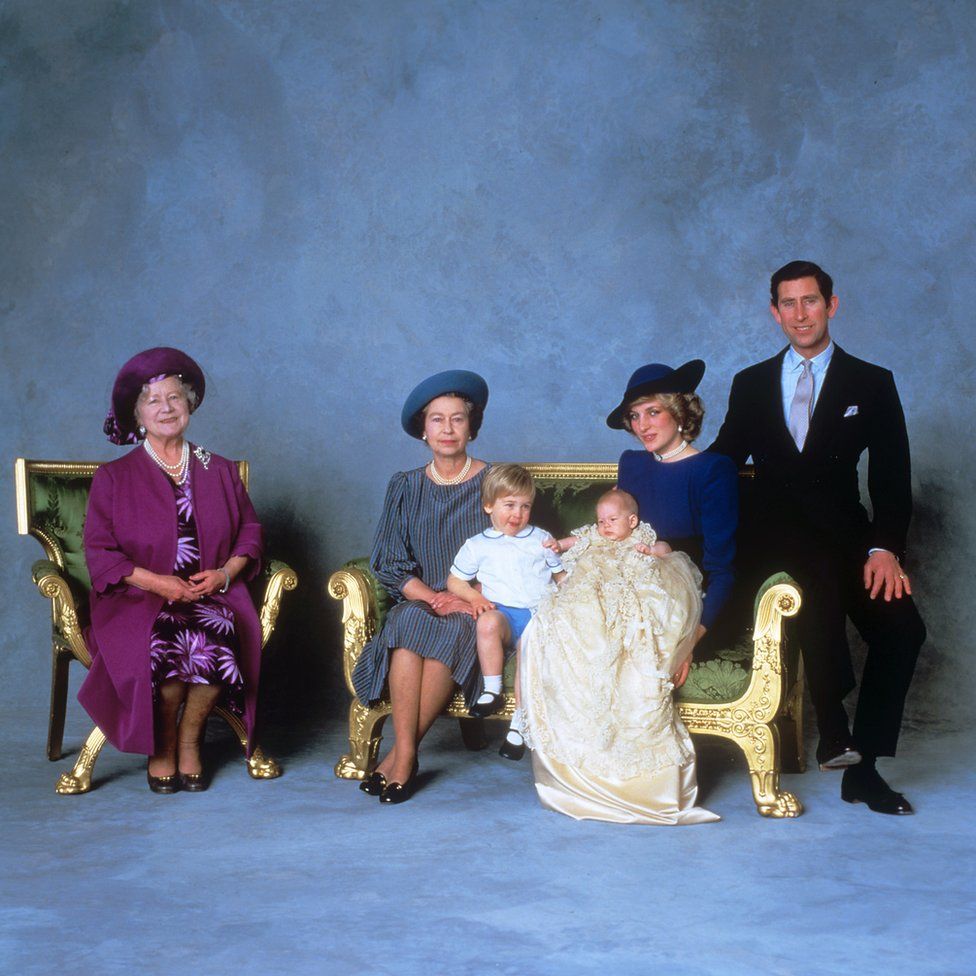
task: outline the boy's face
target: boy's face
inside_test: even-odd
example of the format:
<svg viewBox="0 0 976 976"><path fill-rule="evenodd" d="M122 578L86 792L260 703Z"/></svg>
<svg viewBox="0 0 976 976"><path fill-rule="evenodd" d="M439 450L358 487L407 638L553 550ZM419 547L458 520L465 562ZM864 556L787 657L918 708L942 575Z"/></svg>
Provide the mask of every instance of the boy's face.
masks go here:
<svg viewBox="0 0 976 976"><path fill-rule="evenodd" d="M639 520L637 514L628 512L618 503L612 500L602 502L596 507L598 533L605 538L616 540L623 540L629 537L633 530L637 527Z"/></svg>
<svg viewBox="0 0 976 976"><path fill-rule="evenodd" d="M485 510L489 515L494 529L508 536L516 536L529 522L533 498L528 495L513 494L499 497L492 503L485 506Z"/></svg>

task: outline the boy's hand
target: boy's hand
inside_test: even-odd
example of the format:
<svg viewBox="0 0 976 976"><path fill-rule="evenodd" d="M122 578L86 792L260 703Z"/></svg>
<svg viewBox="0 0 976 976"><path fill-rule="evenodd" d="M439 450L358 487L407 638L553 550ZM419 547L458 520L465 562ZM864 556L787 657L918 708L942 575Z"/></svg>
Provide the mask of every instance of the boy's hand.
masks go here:
<svg viewBox="0 0 976 976"><path fill-rule="evenodd" d="M650 547L645 544L641 543L637 543L634 547L637 552L641 554L650 556L655 554L652 547Z"/></svg>
<svg viewBox="0 0 976 976"><path fill-rule="evenodd" d="M478 594L477 598L471 601L469 605L475 619L485 612L496 609L495 605L480 594Z"/></svg>
<svg viewBox="0 0 976 976"><path fill-rule="evenodd" d="M576 537L570 536L560 540L549 535L542 543L542 546L551 550L560 555L572 547L576 540Z"/></svg>

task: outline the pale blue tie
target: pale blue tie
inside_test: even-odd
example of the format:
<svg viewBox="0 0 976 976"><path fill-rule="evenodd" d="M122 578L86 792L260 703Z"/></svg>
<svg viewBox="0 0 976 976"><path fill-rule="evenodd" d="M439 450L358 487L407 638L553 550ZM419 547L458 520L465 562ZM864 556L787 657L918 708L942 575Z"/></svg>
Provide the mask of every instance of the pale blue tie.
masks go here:
<svg viewBox="0 0 976 976"><path fill-rule="evenodd" d="M798 381L790 410L789 425L789 430L798 449L802 451L807 436L812 412L814 387L811 362L807 359L803 363L803 371Z"/></svg>

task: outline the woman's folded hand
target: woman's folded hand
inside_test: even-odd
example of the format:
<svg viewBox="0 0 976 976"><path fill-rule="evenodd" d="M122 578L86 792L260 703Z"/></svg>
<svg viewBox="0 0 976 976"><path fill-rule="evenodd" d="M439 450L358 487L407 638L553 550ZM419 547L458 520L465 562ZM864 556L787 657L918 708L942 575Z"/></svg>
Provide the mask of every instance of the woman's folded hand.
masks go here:
<svg viewBox="0 0 976 976"><path fill-rule="evenodd" d="M460 597L445 591L435 593L429 602L431 607L438 616L446 616L452 613L461 612L476 616L473 607Z"/></svg>
<svg viewBox="0 0 976 976"><path fill-rule="evenodd" d="M229 583L229 577L221 570L205 570L190 576L191 591L196 599L221 591L225 585L225 581Z"/></svg>
<svg viewBox="0 0 976 976"><path fill-rule="evenodd" d="M189 583L178 577L157 575L149 589L156 594L161 596L170 603L179 602L195 602L199 597Z"/></svg>

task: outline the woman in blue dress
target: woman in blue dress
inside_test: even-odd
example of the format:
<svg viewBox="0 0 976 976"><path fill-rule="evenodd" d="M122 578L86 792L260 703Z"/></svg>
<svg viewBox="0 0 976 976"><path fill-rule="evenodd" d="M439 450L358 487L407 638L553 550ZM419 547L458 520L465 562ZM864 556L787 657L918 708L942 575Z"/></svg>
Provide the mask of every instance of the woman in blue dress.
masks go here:
<svg viewBox="0 0 976 976"><path fill-rule="evenodd" d="M698 634L698 643L717 621L732 591L734 580L735 537L738 523L738 486L736 465L726 456L699 451L691 445L701 430L704 408L695 391L706 368L702 360L693 360L676 369L657 363L644 365L632 374L620 403L607 418L609 428L629 430L641 443L641 449L624 451L618 466L618 486L637 498L640 519L651 524L659 536L675 549L686 552L701 570L704 580L704 608ZM674 684L679 687L685 681L691 661L690 655L676 673Z"/></svg>
<svg viewBox="0 0 976 976"><path fill-rule="evenodd" d="M481 483L488 465L467 455L468 443L476 438L488 397L487 383L476 373L453 369L425 379L408 395L400 419L405 432L426 443L433 456L424 466L394 475L389 483L369 565L394 602L379 633L365 646L354 668L353 683L358 699L367 704L383 698L388 686L396 743L359 788L386 803L400 803L412 796L417 769L417 752L419 743L459 686L470 706L479 694L480 673L477 667L475 620L469 604L445 590L451 563L466 539L483 531L491 523L481 504Z"/></svg>

